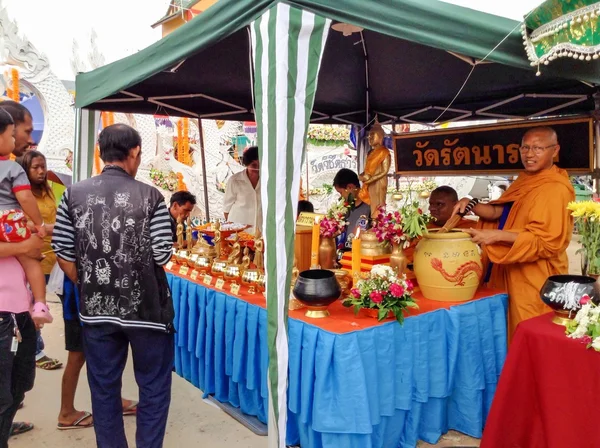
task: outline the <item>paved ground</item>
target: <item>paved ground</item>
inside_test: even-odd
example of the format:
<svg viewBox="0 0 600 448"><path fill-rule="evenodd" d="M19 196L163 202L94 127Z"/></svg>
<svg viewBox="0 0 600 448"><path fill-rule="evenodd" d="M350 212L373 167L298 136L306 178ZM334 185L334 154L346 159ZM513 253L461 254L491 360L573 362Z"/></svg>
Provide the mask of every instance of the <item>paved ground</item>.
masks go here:
<svg viewBox="0 0 600 448"><path fill-rule="evenodd" d="M164 448L182 448L196 446L204 446L214 448L228 447L253 448L266 447L266 438L257 436L231 418L219 409L203 400L200 391L175 374L173 378L172 402ZM25 406L17 415L17 419L35 422L36 427L32 432L10 439L10 448L53 447L95 446L94 434L92 429L65 431L56 431L56 421L59 407L62 370L54 371L42 371L38 369L35 389L26 397ZM47 347L47 353L66 362L63 342L64 338L60 306L54 302L50 307L56 319L55 323L46 327L43 334ZM450 447L454 446L479 447L479 441L455 432L449 432L434 447ZM84 368L77 394L76 404L80 410L91 410L90 399ZM124 376L123 393L128 398L137 399L137 388L133 377L132 366L128 365ZM580 245L574 241L569 249L570 267L572 273L580 273L579 256L574 254ZM131 447L135 446L135 417L126 417L126 430ZM432 447L432 445L420 443L419 447Z"/></svg>

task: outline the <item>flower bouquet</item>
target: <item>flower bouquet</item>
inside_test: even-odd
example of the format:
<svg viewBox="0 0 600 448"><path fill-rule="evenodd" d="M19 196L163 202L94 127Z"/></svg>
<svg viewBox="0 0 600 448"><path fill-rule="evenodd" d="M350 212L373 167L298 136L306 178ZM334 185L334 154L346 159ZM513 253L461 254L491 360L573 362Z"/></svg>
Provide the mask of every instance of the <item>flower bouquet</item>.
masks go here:
<svg viewBox="0 0 600 448"><path fill-rule="evenodd" d="M431 217L429 214L424 214L417 201L405 205L399 210L392 212L386 212L385 208L381 207L375 223L373 229L380 242L389 241L394 244L402 244L405 248L409 246L411 240L422 236L426 229Z"/></svg>
<svg viewBox="0 0 600 448"><path fill-rule="evenodd" d="M404 318L404 312L409 308L419 309L412 297L413 289L413 285L411 281L406 279L405 275L397 276L393 269L385 265L375 265L371 270L369 279L359 280L355 286L350 292L349 296L343 300L343 305L347 307L353 307L355 315L363 308L369 310L377 310L377 317L379 321L384 320L390 312L394 315L397 321L402 325Z"/></svg>
<svg viewBox="0 0 600 448"><path fill-rule="evenodd" d="M581 308L577 313L574 319L566 325L566 333L569 338L579 339L586 344L588 349L592 348L597 351L600 351L600 307L594 304L588 295L584 295L580 300Z"/></svg>
<svg viewBox="0 0 600 448"><path fill-rule="evenodd" d="M344 230L346 225L346 219L348 215L350 204L342 198L332 205L320 222L320 235L324 238L334 238L341 234Z"/></svg>
<svg viewBox="0 0 600 448"><path fill-rule="evenodd" d="M583 252L584 257L583 270L584 275L591 275L596 276L600 275L600 203L592 201L584 201L580 202L570 202L567 207L574 219L576 228L581 237L582 249L578 252Z"/></svg>

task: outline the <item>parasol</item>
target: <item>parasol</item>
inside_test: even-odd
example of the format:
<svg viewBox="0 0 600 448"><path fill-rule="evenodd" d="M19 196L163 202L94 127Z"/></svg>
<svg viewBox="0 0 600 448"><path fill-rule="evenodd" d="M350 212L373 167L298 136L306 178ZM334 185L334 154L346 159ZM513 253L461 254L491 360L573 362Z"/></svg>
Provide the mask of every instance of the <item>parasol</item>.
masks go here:
<svg viewBox="0 0 600 448"><path fill-rule="evenodd" d="M526 16L522 29L524 43L527 54L532 66L538 66L537 76L541 74L540 67L560 58L565 58L577 61L581 64L594 64L595 68L600 72L600 2L596 0L547 0Z"/></svg>

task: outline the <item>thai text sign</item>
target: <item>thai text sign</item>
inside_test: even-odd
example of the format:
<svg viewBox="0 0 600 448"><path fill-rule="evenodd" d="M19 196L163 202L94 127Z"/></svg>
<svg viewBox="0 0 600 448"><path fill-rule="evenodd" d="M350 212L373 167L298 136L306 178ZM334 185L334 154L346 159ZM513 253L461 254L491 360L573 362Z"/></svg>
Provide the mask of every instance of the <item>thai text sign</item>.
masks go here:
<svg viewBox="0 0 600 448"><path fill-rule="evenodd" d="M356 158L346 156L342 154L329 154L331 155L320 156L314 159L310 160L310 170L312 174L317 174L329 170L334 170L337 172L339 169L346 168L356 171L357 169L357 165Z"/></svg>
<svg viewBox="0 0 600 448"><path fill-rule="evenodd" d="M556 131L561 148L555 164L571 172L588 173L593 169L593 119L586 117L554 120L539 120L524 122L517 122L486 126L457 128L430 132L425 132L397 135L393 137L397 174L413 175L434 174L439 175L485 173L515 173L523 169L519 150L522 138L527 130L539 126L550 126Z"/></svg>

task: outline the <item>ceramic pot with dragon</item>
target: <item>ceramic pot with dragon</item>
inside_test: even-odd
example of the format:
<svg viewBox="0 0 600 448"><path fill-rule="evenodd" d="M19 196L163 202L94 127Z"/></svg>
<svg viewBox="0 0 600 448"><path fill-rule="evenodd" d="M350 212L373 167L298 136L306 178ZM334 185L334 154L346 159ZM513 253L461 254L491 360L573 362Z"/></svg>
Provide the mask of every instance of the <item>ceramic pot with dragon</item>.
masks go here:
<svg viewBox="0 0 600 448"><path fill-rule="evenodd" d="M483 268L481 254L481 250L478 245L473 242L468 234L458 231L452 231L445 233L439 233L435 231L428 231L416 247L414 255L414 272L420 289L425 298L432 300L458 302L472 300L480 284L483 274Z"/></svg>

